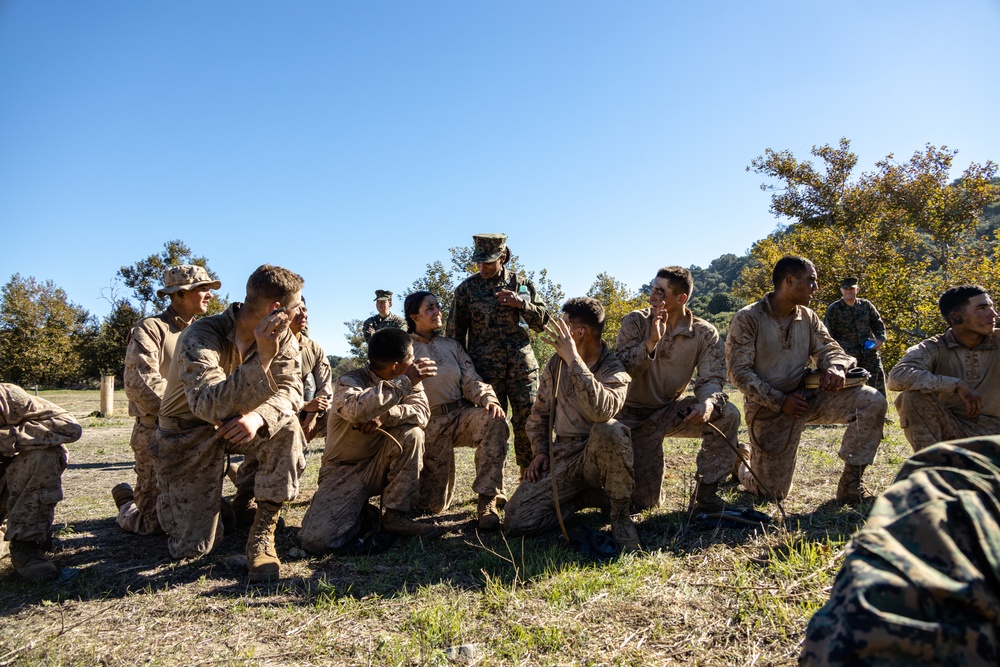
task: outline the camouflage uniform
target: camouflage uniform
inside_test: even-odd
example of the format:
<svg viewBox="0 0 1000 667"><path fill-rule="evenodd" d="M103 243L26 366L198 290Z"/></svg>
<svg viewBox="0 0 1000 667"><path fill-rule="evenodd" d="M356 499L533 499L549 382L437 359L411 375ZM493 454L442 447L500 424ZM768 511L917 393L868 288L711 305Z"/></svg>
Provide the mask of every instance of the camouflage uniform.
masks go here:
<svg viewBox="0 0 1000 667"><path fill-rule="evenodd" d="M414 386L405 374L391 381L383 380L367 365L341 376L335 385L329 419L327 438L319 475L319 486L303 519L299 536L303 549L314 554L323 554L341 548L357 535L361 527L362 511L371 496L381 495L384 508L407 513L415 508L419 494L419 477L424 445L423 427L427 424L429 412L427 399L420 385ZM365 434L355 428L381 416L383 430L392 435L395 441L380 432Z"/></svg>
<svg viewBox="0 0 1000 667"><path fill-rule="evenodd" d="M390 312L384 319L381 315L377 314L365 320L362 325L362 330L365 342L369 342L373 333L368 330L373 329L377 331L384 328L396 328L405 330L406 326L405 322L402 318L395 314Z"/></svg>
<svg viewBox="0 0 1000 667"><path fill-rule="evenodd" d="M149 444L156 470L160 493L158 504L160 522L169 536L168 547L174 559L208 554L223 535L219 516L227 453L253 454L260 464L253 492L258 500L278 504L294 499L298 492L299 477L304 470L303 437L296 416L302 392L298 345L289 330L279 340L279 350L266 373L258 361L255 343L242 359L235 340L237 313L243 304L233 303L224 313L198 320L184 331L177 343L160 412L159 424ZM253 412L258 413L265 422L255 438L245 445L236 446L215 436L217 422Z"/></svg>
<svg viewBox="0 0 1000 667"><path fill-rule="evenodd" d="M939 441L972 436L1000 434L1000 356L998 352L1000 330L996 330L977 347L971 350L961 345L950 328L943 333L928 339L909 349L889 374L889 388L900 392L895 402L903 431L915 452ZM981 395L984 405L980 414L971 418L967 416L965 403L956 392L956 385L960 380L964 381Z"/></svg>
<svg viewBox="0 0 1000 667"><path fill-rule="evenodd" d="M616 418L631 429L636 474L632 503L636 509L660 506L664 463L662 442L665 437L703 438L697 458L698 475L705 484L715 484L724 480L733 471L740 414L723 393L725 370L724 348L715 327L687 311L684 322L659 340L652 356L647 353L645 344L651 331L650 308L630 312L623 320L616 340L616 354L632 377L624 407ZM714 405L710 421L726 435L731 446L708 424L688 424L678 413L704 401ZM681 398L697 368L698 374L693 396Z"/></svg>
<svg viewBox="0 0 1000 667"><path fill-rule="evenodd" d="M456 288L446 334L456 340L466 349L477 371L484 381L491 384L502 406L510 405L510 416L513 427L516 462L522 467L530 464L532 447L525 428L537 391L538 365L531 347L528 332L520 324L522 319L532 329L541 333L549 319L549 315L533 283L505 267L488 281L479 274L469 277ZM505 288L517 294L522 286L526 287L528 296L523 309L498 305L496 294Z"/></svg>
<svg viewBox="0 0 1000 667"><path fill-rule="evenodd" d="M536 482L522 481L505 507L504 529L513 534L542 532L557 526L557 519L550 474L556 475L560 505L564 512L576 495L589 488L603 489L613 502L628 502L634 487L633 457L629 428L613 418L624 404L630 377L617 357L602 344L602 355L590 369L578 360L568 367L559 356L553 356L544 370L538 395L527 424L534 455L547 454L550 458L550 470ZM555 442L550 452L550 414L554 411ZM554 396L558 375L558 396Z"/></svg>
<svg viewBox="0 0 1000 667"><path fill-rule="evenodd" d="M181 333L191 322L183 319L169 306L163 313L140 321L130 332L126 354L124 374L125 393L129 400L129 415L137 418L129 441L135 457L136 482L133 491L133 499L120 506L116 521L124 531L141 535L159 534L163 532L157 516L157 495L156 477L149 451L149 442L156 427L156 420L167 381L166 379L176 343Z"/></svg>
<svg viewBox="0 0 1000 667"><path fill-rule="evenodd" d="M426 392L430 408L430 418L425 430L425 447L420 482L420 510L435 514L446 510L454 500L456 471L454 448L458 446L475 447L475 478L471 487L476 493L494 497L503 491L503 472L510 430L506 420L493 418L484 408L489 404L500 405L493 390L477 373L469 356L456 340L438 335L429 341L413 333L414 356L430 358L437 363L437 375L423 380L421 384Z"/></svg>
<svg viewBox="0 0 1000 667"><path fill-rule="evenodd" d="M847 424L838 456L849 465L866 466L872 463L881 438L887 404L884 396L871 387L858 386L835 392L819 391L807 394L811 404L807 415L796 419L781 410L787 394L798 391L811 359L821 371L837 366L843 369L854 365L854 359L846 354L829 334L816 314L808 307L798 306L787 330L771 311L769 299L773 293L769 293L763 299L740 310L733 318L727 335L726 352L729 378L745 395L745 417L751 441L751 467L778 498L785 498L791 487L800 437L807 424ZM747 490L758 495L765 495L744 465L739 468L739 479Z"/></svg>
<svg viewBox="0 0 1000 667"><path fill-rule="evenodd" d="M867 524L852 539L828 601L809 622L800 658L800 665L831 666L879 665L888 667L1000 665L1000 439L995 437L950 441L920 451L905 463L895 482L874 503Z"/></svg>
<svg viewBox="0 0 1000 667"><path fill-rule="evenodd" d="M44 399L28 395L24 390L14 384L0 383L0 524L7 521L4 540L42 543L48 539L54 516L54 507L63 498L61 476L67 465L67 450L64 444L78 440L83 432L80 425L67 411Z"/></svg>
<svg viewBox="0 0 1000 667"><path fill-rule="evenodd" d="M868 384L885 395L885 376L879 352L873 349L869 350L864 349L864 341L869 340L887 341L885 326L875 306L870 301L858 298L854 306L849 306L841 299L829 304L823 321L830 334L838 343L846 353L854 357L859 365L871 374Z"/></svg>

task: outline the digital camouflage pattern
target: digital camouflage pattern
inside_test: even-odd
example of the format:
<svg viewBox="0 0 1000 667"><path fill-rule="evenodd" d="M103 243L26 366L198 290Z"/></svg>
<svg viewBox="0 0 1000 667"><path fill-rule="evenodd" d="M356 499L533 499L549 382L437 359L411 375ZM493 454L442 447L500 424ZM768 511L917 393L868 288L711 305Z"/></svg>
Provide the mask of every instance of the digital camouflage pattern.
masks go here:
<svg viewBox="0 0 1000 667"><path fill-rule="evenodd" d="M833 666L878 665L886 667L939 666L992 666L1000 663L1000 439L993 437L944 442L920 451L905 463L895 481L875 502L866 525L851 540L828 602L810 619L800 659L801 666Z"/></svg>
<svg viewBox="0 0 1000 667"><path fill-rule="evenodd" d="M553 356L543 372L538 397L526 426L535 455L549 455L550 469L536 482L522 481L505 507L504 529L512 534L536 533L550 529L558 525L550 475L556 475L560 504L565 511L576 495L587 489L603 489L613 502L628 502L634 489L634 466L629 427L613 419L624 403L630 378L621 362L603 345L601 358L590 369L578 359L568 366L557 356ZM550 443L549 418L554 410L555 443ZM558 397L555 391L558 377Z"/></svg>
<svg viewBox="0 0 1000 667"><path fill-rule="evenodd" d="M449 507L454 499L456 471L454 448L460 446L476 448L474 464L476 472L472 487L476 493L494 497L503 490L503 472L507 453L510 430L506 419L496 419L486 411L485 406L491 404L500 405L491 386L482 380L465 350L453 339L438 335L429 340L413 333L414 356L432 359L437 365L437 375L423 380L420 384L426 391L431 411L430 419L425 429L424 458L420 478L420 494L419 509L432 514L440 513Z"/></svg>
<svg viewBox="0 0 1000 667"><path fill-rule="evenodd" d="M295 498L298 492L299 478L305 467L303 449L305 442L295 414L302 394L299 346L289 330L279 339L279 349L267 372L262 369L254 343L243 359L236 345L236 314L243 304L233 303L223 313L196 321L181 334L170 369L158 426L149 444L159 484L158 515L168 537L168 547L174 559L208 554L222 537L220 510L227 454L251 454L259 463L253 490L257 500L280 504ZM259 414L265 422L254 439L240 447L215 437L216 423L253 412ZM169 400L179 395L185 400Z"/></svg>
<svg viewBox="0 0 1000 667"><path fill-rule="evenodd" d="M65 410L45 399L29 395L17 385L0 382L0 524L7 520L4 541L44 542L48 537L53 521L55 505L62 499L61 475L66 468L68 457L65 445L81 438L82 430L76 419Z"/></svg>
<svg viewBox="0 0 1000 667"><path fill-rule="evenodd" d="M529 465L532 457L530 441L525 428L538 387L538 364L531 347L528 333L520 324L522 320L533 330L542 332L550 317L533 283L503 266L493 278L486 280L479 273L469 277L456 288L446 334L456 340L466 349L479 375L493 387L502 407L510 405L509 414L513 428L516 463L521 466ZM496 296L504 288L518 294L523 285L527 292L524 309L500 305Z"/></svg>
<svg viewBox="0 0 1000 667"><path fill-rule="evenodd" d="M868 384L885 395L885 376L879 352L873 349L869 350L864 349L865 340L886 341L886 331L884 323L872 301L858 298L854 306L849 306L841 299L828 305L824 319L824 323L830 334L847 353L856 358L859 365L871 374Z"/></svg>
<svg viewBox="0 0 1000 667"><path fill-rule="evenodd" d="M1000 354L998 350L1000 330L996 330L974 349L968 349L958 342L950 328L943 333L928 339L910 348L889 374L888 383L890 389L900 392L895 402L900 418L900 424L911 446L917 451L942 440L1000 433ZM983 408L980 414L972 418L968 417L965 403L956 392L956 385L962 380L980 394L983 401Z"/></svg>
<svg viewBox="0 0 1000 667"><path fill-rule="evenodd" d="M395 314L390 312L385 318L377 314L365 320L362 325L362 331L365 341L368 342L375 331L385 328L396 328L405 330L406 326L405 322L402 318Z"/></svg>
<svg viewBox="0 0 1000 667"><path fill-rule="evenodd" d="M632 501L633 508L644 509L659 506L664 465L662 441L666 437L702 438L702 446L697 456L698 475L704 483L712 484L723 481L733 470L740 414L723 393L725 374L724 347L714 326L686 311L685 319L660 339L652 355L647 353L646 342L651 332L650 308L630 312L624 319L616 339L616 354L632 378L624 406L616 418L631 428L636 477ZM688 424L678 413L689 409L698 402L708 402L713 410L710 421L725 434L725 439L710 425ZM692 397L680 398L698 370Z"/></svg>
<svg viewBox="0 0 1000 667"><path fill-rule="evenodd" d="M137 418L129 441L135 460L134 469L136 480L133 486L133 499L120 506L116 522L124 531L142 535L158 534L163 532L158 519L156 475L148 446L154 430L166 386L170 364L179 335L191 323L180 316L169 306L163 313L141 320L130 332L126 350L124 374L124 389L129 401L129 414Z"/></svg>
<svg viewBox="0 0 1000 667"><path fill-rule="evenodd" d="M414 509L419 497L419 480L424 448L424 431L430 411L426 396L419 384L414 387L405 375L390 381L383 380L367 365L340 376L334 388L326 442L319 475L319 486L304 517L299 535L303 548L310 553L321 554L339 549L358 534L361 527L362 511L371 496L382 495L382 507L408 513ZM381 428L390 434L391 438L380 432L366 434L355 428L376 418L382 420Z"/></svg>

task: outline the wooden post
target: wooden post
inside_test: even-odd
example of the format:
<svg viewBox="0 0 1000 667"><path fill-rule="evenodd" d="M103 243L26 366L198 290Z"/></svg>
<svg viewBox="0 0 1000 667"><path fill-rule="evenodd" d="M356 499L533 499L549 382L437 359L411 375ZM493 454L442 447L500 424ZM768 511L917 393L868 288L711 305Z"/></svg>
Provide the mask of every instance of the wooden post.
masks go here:
<svg viewBox="0 0 1000 667"><path fill-rule="evenodd" d="M101 378L100 399L100 416L106 418L112 417L114 412L114 375L108 375Z"/></svg>

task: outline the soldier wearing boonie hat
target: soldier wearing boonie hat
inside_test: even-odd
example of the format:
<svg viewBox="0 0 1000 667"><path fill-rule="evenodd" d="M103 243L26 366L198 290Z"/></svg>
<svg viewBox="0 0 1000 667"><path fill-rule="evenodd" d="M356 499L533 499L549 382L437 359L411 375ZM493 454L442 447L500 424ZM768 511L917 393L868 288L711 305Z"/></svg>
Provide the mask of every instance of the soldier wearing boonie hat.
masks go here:
<svg viewBox="0 0 1000 667"><path fill-rule="evenodd" d="M362 330L366 343L370 340L372 334L381 329L389 327L402 329L406 328L404 320L398 316L390 312L392 301L393 291L379 289L375 291L376 295L375 301L378 314L368 318L362 323Z"/></svg>
<svg viewBox="0 0 1000 667"><path fill-rule="evenodd" d="M129 401L129 414L136 418L130 442L135 458L136 487L123 482L111 489L118 510L117 523L124 531L142 535L163 533L157 514L157 486L155 473L148 449L149 441L155 428L171 359L179 335L197 316L206 313L213 291L221 288L221 281L212 278L205 268L197 265L178 265L166 268L163 273L163 287L157 290L157 297L170 297L170 304L164 312L142 320L130 331L126 354L124 376L125 391Z"/></svg>

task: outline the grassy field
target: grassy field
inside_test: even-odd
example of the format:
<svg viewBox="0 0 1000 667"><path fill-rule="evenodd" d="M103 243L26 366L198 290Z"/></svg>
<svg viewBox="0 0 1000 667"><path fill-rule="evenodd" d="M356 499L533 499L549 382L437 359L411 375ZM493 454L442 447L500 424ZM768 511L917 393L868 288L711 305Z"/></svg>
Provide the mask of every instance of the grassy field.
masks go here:
<svg viewBox="0 0 1000 667"><path fill-rule="evenodd" d="M759 533L747 530L698 531L688 528L687 500L692 487L698 441L666 439L665 505L637 517L645 552L602 563L587 562L562 545L558 535L506 541L500 534L478 536L474 523L475 501L471 490L472 450L460 451L459 501L445 516L457 529L435 542L404 541L378 556L310 558L297 549L294 539L315 484L322 445L313 441L302 491L277 536L284 580L274 585L248 586L242 553L245 535L229 536L217 554L191 562L173 562L166 553L165 538L124 535L115 524L110 488L119 481L131 481L130 419L89 417L98 407L98 392L41 392L76 415L85 428L82 440L70 446L70 465L63 478L65 498L56 509L54 561L65 570L62 582L27 585L13 571L8 557L0 561L0 664L47 665L448 665L794 665L808 618L824 603L848 538L864 522L866 507L845 508L832 501L841 464L836 455L843 427L808 428L803 438L792 496L785 502L788 522ZM865 480L876 493L889 485L910 449L896 424L891 425ZM752 499L729 483L723 493L735 505L750 506ZM597 528L606 528L607 517L592 509L583 518ZM515 487L516 470L507 470L508 490ZM756 508L776 516L774 504L762 503ZM115 409L123 415L126 403L119 391Z"/></svg>

